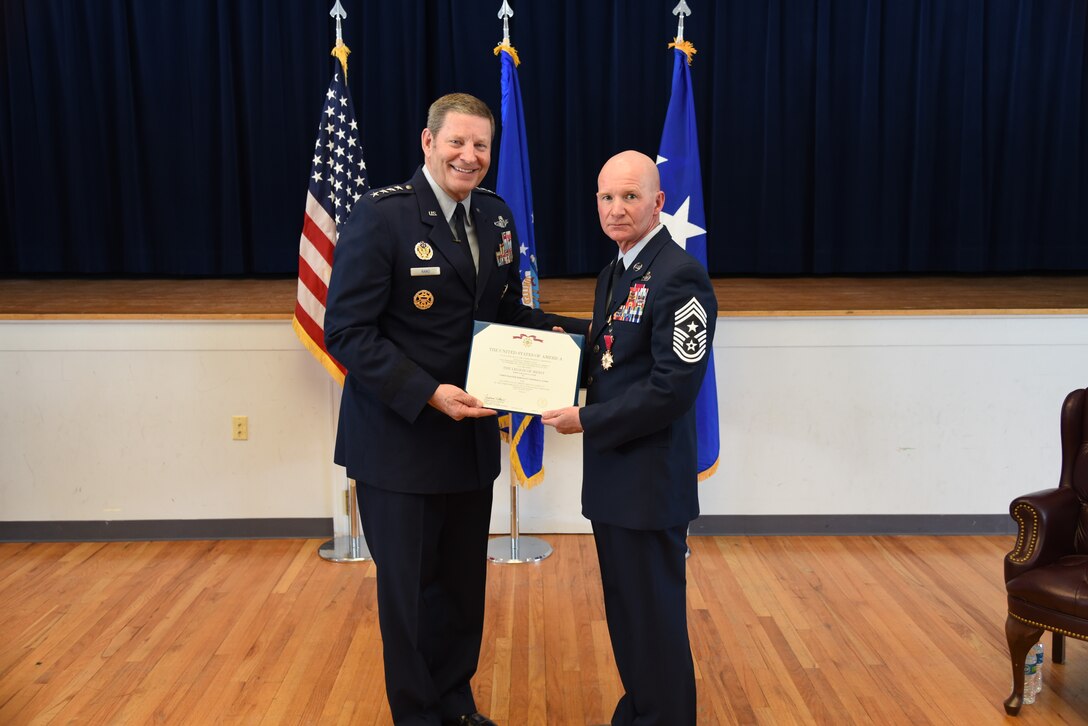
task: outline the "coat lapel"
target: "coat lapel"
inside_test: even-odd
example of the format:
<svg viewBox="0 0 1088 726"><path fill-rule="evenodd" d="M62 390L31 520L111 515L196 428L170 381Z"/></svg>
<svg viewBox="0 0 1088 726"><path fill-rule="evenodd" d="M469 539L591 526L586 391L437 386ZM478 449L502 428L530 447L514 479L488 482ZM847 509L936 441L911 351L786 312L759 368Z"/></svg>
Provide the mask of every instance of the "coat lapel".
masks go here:
<svg viewBox="0 0 1088 726"><path fill-rule="evenodd" d="M486 288L489 277L496 268L495 250L498 248L500 231L494 224L494 220L481 210L479 206L475 206L472 214L479 250L479 270L476 283L476 298L478 302L483 292Z"/></svg>
<svg viewBox="0 0 1088 726"><path fill-rule="evenodd" d="M654 260L666 244L673 244L672 239L666 228L662 228L647 244L641 251L632 265L627 268L616 284L610 309L605 309L608 282L613 268L610 264L599 277L595 294L594 317L594 339L602 333L608 320L627 302L629 288L635 281L643 278L649 274Z"/></svg>
<svg viewBox="0 0 1088 726"><path fill-rule="evenodd" d="M429 242L446 260L470 291L476 288L476 273L469 256L461 248L461 244L454 242L453 233L427 180L420 167L410 183L415 184L421 223L432 228L428 236Z"/></svg>
<svg viewBox="0 0 1088 726"><path fill-rule="evenodd" d="M597 340L605 331L606 326L605 323L606 319L605 306L608 282L611 272L611 266L607 266L598 277L594 298L594 306L592 320L591 342Z"/></svg>

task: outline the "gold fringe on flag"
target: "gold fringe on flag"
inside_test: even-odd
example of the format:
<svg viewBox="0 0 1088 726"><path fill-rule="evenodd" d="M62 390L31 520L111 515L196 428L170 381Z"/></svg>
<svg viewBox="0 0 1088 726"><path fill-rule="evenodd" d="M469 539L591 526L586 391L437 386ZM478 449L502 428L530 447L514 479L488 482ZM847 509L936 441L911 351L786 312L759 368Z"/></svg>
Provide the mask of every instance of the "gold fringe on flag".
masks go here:
<svg viewBox="0 0 1088 726"><path fill-rule="evenodd" d="M688 65L691 65L694 56L697 52L693 44L689 41L679 41L674 38L674 42L668 44L668 48L676 48L686 55Z"/></svg>
<svg viewBox="0 0 1088 726"><path fill-rule="evenodd" d="M347 58L351 51L341 40L337 42L336 47L332 50L330 54L339 60L343 69L345 82L347 81Z"/></svg>
<svg viewBox="0 0 1088 726"><path fill-rule="evenodd" d="M511 450L510 464L513 475L519 486L526 489L534 488L544 480L545 471L543 465L540 471L532 476L528 476L521 461L517 447L533 416L523 416L518 431L511 433L512 417L508 412L498 418L501 441L510 444Z"/></svg>
<svg viewBox="0 0 1088 726"><path fill-rule="evenodd" d="M337 366L330 356L311 338L299 322L297 316L292 319L292 326L296 334L305 348L318 360L331 376L342 386L344 385L345 375Z"/></svg>
<svg viewBox="0 0 1088 726"><path fill-rule="evenodd" d="M496 56L498 56L500 52L505 51L511 56L516 67L520 65L520 61L516 49L510 44L503 42L496 46L493 51Z"/></svg>
<svg viewBox="0 0 1088 726"><path fill-rule="evenodd" d="M704 481L709 478L717 471L720 460L721 459L717 459L709 468L699 473L697 478L699 482Z"/></svg>

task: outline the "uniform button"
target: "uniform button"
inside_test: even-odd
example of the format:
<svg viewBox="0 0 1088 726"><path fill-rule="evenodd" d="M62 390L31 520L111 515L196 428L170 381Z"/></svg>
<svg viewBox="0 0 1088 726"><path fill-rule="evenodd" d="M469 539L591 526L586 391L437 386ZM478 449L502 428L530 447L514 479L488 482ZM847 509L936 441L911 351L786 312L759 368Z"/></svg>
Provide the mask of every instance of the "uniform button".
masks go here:
<svg viewBox="0 0 1088 726"><path fill-rule="evenodd" d="M598 353L599 351L599 345L597 344L595 344L593 350L594 353Z"/></svg>
<svg viewBox="0 0 1088 726"><path fill-rule="evenodd" d="M587 385L593 385L594 381L594 378L591 376L589 376L587 380Z"/></svg>

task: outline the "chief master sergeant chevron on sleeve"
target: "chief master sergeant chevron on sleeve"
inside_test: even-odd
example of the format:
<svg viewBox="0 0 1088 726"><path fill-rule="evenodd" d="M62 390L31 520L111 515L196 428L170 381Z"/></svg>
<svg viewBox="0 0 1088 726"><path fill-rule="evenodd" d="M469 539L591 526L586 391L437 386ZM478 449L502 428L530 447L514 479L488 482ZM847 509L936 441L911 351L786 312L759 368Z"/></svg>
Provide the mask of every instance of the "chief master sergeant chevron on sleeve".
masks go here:
<svg viewBox="0 0 1088 726"><path fill-rule="evenodd" d="M387 694L396 724L491 724L477 712L469 682L477 667L483 626L487 541L494 481L501 469L497 418L464 390L474 319L545 329L560 325L570 332L586 333L587 321L558 317L522 305L518 269L519 246L510 208L496 195L477 186L488 170L495 122L486 104L467 94L450 94L432 104L421 140L425 163L407 183L371 190L355 207L336 248L324 323L328 351L347 368L334 457L357 482L364 534L377 566L379 621L383 640Z"/></svg>

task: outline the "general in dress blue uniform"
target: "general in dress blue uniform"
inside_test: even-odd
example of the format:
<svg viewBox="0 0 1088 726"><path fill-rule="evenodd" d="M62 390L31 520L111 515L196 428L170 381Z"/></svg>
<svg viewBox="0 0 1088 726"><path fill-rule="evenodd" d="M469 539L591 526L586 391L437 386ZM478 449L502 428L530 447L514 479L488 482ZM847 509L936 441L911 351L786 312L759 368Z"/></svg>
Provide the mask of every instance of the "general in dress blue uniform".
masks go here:
<svg viewBox="0 0 1088 726"><path fill-rule="evenodd" d="M474 320L586 332L586 321L557 317L523 306L518 271L519 244L510 209L498 196L477 186L488 170L495 122L486 104L471 96L451 93L432 104L421 140L426 163L407 183L369 191L356 205L336 247L324 325L327 350L347 368L334 457L357 482L365 539L377 565L378 602L388 700L396 725L492 724L477 711L469 683L478 664L484 615L487 540L494 482L500 470L497 417L460 387L465 382Z"/></svg>
<svg viewBox="0 0 1088 726"><path fill-rule="evenodd" d="M658 220L664 200L656 167L649 157L629 150L609 159L599 174L597 201L602 230L618 244L619 256L601 272L596 285L592 330L586 341L586 405L545 412L542 420L562 433L584 432L582 513L592 522L601 573L609 633L625 693L614 710L612 726L687 726L696 724L696 688L686 620L686 530L699 511L694 402L704 378L716 321L717 303L705 268L675 242Z"/></svg>

